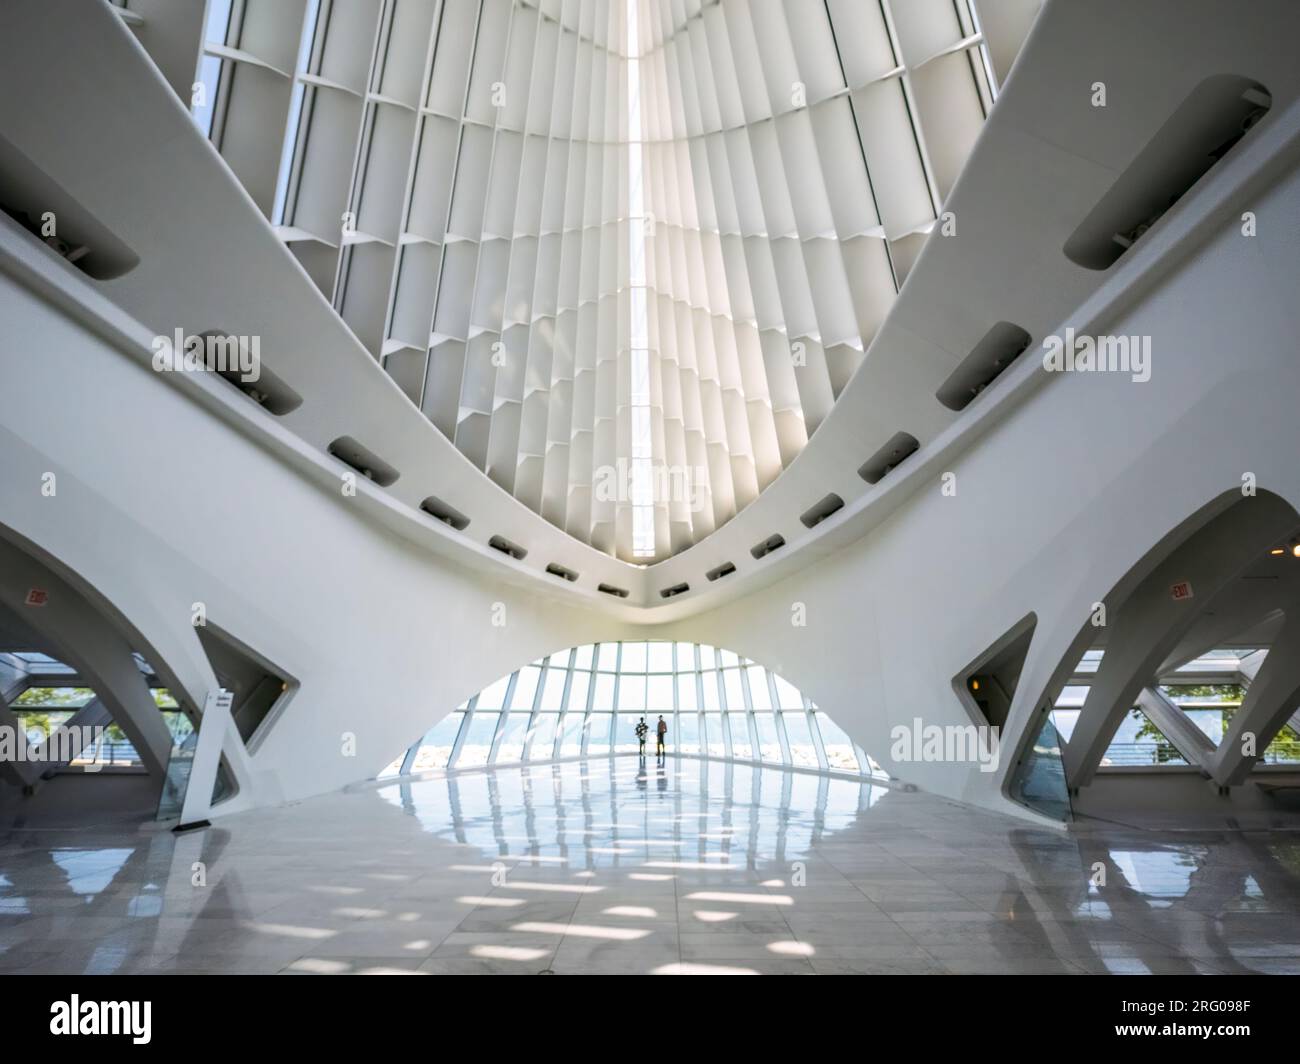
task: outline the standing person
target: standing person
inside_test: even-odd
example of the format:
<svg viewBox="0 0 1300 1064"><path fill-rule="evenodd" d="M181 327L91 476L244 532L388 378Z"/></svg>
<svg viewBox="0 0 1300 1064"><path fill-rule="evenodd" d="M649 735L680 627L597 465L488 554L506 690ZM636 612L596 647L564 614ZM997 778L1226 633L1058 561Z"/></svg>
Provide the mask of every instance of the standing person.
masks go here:
<svg viewBox="0 0 1300 1064"><path fill-rule="evenodd" d="M665 739L668 729L667 723L662 715L660 714L657 725L657 757L663 757L665 753Z"/></svg>
<svg viewBox="0 0 1300 1064"><path fill-rule="evenodd" d="M644 760L646 739L648 732L648 726L643 716L635 728L635 733L639 743L639 755Z"/></svg>

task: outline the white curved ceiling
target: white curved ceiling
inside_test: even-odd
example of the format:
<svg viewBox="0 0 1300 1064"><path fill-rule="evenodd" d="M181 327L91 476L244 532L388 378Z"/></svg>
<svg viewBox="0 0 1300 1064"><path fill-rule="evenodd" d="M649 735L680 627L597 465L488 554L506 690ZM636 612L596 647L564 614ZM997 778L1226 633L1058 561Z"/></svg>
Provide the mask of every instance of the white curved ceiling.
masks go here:
<svg viewBox="0 0 1300 1064"><path fill-rule="evenodd" d="M1005 31L987 38L969 0L463 0L209 0L196 116L250 194L354 333L432 423L498 485L571 536L628 562L653 563L686 549L747 507L804 448L856 368L935 222L1038 4L1021 1L997 12Z"/></svg>
<svg viewBox="0 0 1300 1064"><path fill-rule="evenodd" d="M431 113L417 103L438 68L437 5L424 0L365 0L318 7L307 0L248 0L238 45L202 45L201 7L131 0L127 9L92 4L76 24L46 25L39 3L17 5L5 23L37 55L94 39L75 70L50 73L35 63L12 68L43 106L13 110L5 129L7 161L45 175L27 216L38 217L50 188L63 191L77 216L137 256L126 273L101 281L49 251L24 264L48 296L118 321L122 354L148 365L152 341L179 328L260 336L265 364L297 405L254 402L226 383L170 373L169 383L328 492L368 463L337 453L340 441L355 440L400 478L362 486L348 505L421 547L563 602L578 602L634 623L664 623L738 598L859 537L941 472L1048 378L1024 358L960 412L938 398L1001 325L1013 324L1032 339L1105 320L1104 309L1149 285L1242 173L1252 173L1262 147L1239 146L1110 270L1086 269L1062 251L1072 233L1208 75L1232 70L1266 87L1280 116L1295 100L1296 82L1283 37L1261 30L1290 9L1280 0L1238 26L1225 21L1216 0L1148 6L1110 2L1103 13L1065 2L1046 5L1009 81L1006 72L1035 3L986 5L984 29L1000 96L944 208L961 218L960 235L928 242L855 373L790 471L717 532L650 567L638 568L580 542L491 481L403 393L399 383L344 325L367 278L382 280L382 312L401 307L408 251L431 243L370 240L373 212L338 245L268 221L293 189L299 207L328 191L341 204L364 203L383 115L407 114L413 130ZM304 27L329 26L323 49L362 38L371 50L353 59L353 83L379 90L349 92L310 69L292 74ZM402 79L379 41L410 38L402 20L421 11L429 18L417 72ZM412 219L423 148L413 132L394 193L395 215ZM187 102L200 50L205 77L216 65L218 94L194 116L165 89L160 72ZM902 432L919 442L919 455L882 480L872 470ZM353 108L352 138L333 142L318 125L327 100ZM1124 108L1097 109L1074 87L1100 79ZM374 20L360 38L342 31L365 9ZM1165 33L1175 10L1190 26L1171 46ZM358 268L372 251L388 255L386 272ZM1276 136L1271 115L1253 127L1259 145ZM433 502L456 511L470 523L445 523ZM325 165L330 147L346 147L337 171ZM321 296L322 288L346 304L341 316ZM203 121L219 112L209 144ZM988 22L1006 19L1000 36Z"/></svg>

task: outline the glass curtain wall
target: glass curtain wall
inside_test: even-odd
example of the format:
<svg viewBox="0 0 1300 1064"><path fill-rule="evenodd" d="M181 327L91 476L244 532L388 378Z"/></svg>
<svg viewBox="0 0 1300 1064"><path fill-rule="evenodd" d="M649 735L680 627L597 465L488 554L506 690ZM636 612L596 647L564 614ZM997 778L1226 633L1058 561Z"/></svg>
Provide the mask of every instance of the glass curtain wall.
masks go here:
<svg viewBox="0 0 1300 1064"><path fill-rule="evenodd" d="M878 776L886 774L824 713L791 684L768 669L733 652L702 644L661 642L616 642L586 645L546 656L495 682L432 727L423 738L389 765L382 776L449 768L456 769L638 752L635 728L643 716L649 729L647 749L652 754L660 716L667 723L667 752L686 756L721 758L768 765Z"/></svg>

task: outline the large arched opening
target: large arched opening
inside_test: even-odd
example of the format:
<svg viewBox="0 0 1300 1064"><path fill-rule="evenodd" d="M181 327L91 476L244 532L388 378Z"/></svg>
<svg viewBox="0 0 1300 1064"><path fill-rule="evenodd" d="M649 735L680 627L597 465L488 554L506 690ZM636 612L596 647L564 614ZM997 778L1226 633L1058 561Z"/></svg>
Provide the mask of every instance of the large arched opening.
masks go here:
<svg viewBox="0 0 1300 1064"><path fill-rule="evenodd" d="M1026 757L1011 781L1013 792L1028 775L1053 776L1068 794L1075 813L1105 817L1210 821L1223 816L1274 816L1294 810L1300 787L1300 526L1300 513L1282 497L1262 490L1256 494L1229 493L1210 502L1170 531L1097 604L1058 668L1040 704L1043 732L1053 734L1055 755Z"/></svg>
<svg viewBox="0 0 1300 1064"><path fill-rule="evenodd" d="M198 718L196 708L155 650L106 598L76 573L12 531L0 527L0 781L0 814L19 818L25 826L53 826L97 821L145 819L155 814L173 750L192 740Z"/></svg>
<svg viewBox="0 0 1300 1064"><path fill-rule="evenodd" d="M417 741L391 761L379 778L428 772L640 754L637 726L644 720L648 730L646 753L654 754L660 719L665 724L665 755L678 758L721 760L798 771L885 778L881 765L808 697L774 671L735 652L700 643L637 640L588 644L548 654L499 679L440 719Z"/></svg>

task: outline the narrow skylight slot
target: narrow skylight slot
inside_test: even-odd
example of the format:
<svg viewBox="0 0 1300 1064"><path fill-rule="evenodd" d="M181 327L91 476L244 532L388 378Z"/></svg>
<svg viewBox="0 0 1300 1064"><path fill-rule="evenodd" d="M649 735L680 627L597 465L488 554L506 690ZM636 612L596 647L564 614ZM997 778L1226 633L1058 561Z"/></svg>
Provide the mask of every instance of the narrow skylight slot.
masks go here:
<svg viewBox="0 0 1300 1064"><path fill-rule="evenodd" d="M641 88L639 63L638 0L627 0L628 108L628 213L629 217L630 357L631 462L630 497L632 509L632 554L637 558L654 557L655 539L648 319L645 262L646 251L642 148Z"/></svg>
<svg viewBox="0 0 1300 1064"><path fill-rule="evenodd" d="M304 20L295 70L296 74L292 91L287 126L287 134L283 143L271 220L273 225L283 225L290 179L298 138L305 88L301 75L307 72L313 48L319 14L320 0L309 0Z"/></svg>
<svg viewBox="0 0 1300 1064"><path fill-rule="evenodd" d="M222 60L216 56L204 54L200 58L198 77L203 92L194 95L191 109L195 119L205 136L211 136L217 95L219 90L222 71ZM229 31L232 4L231 0L211 0L207 8L204 31L204 44L224 45Z"/></svg>

